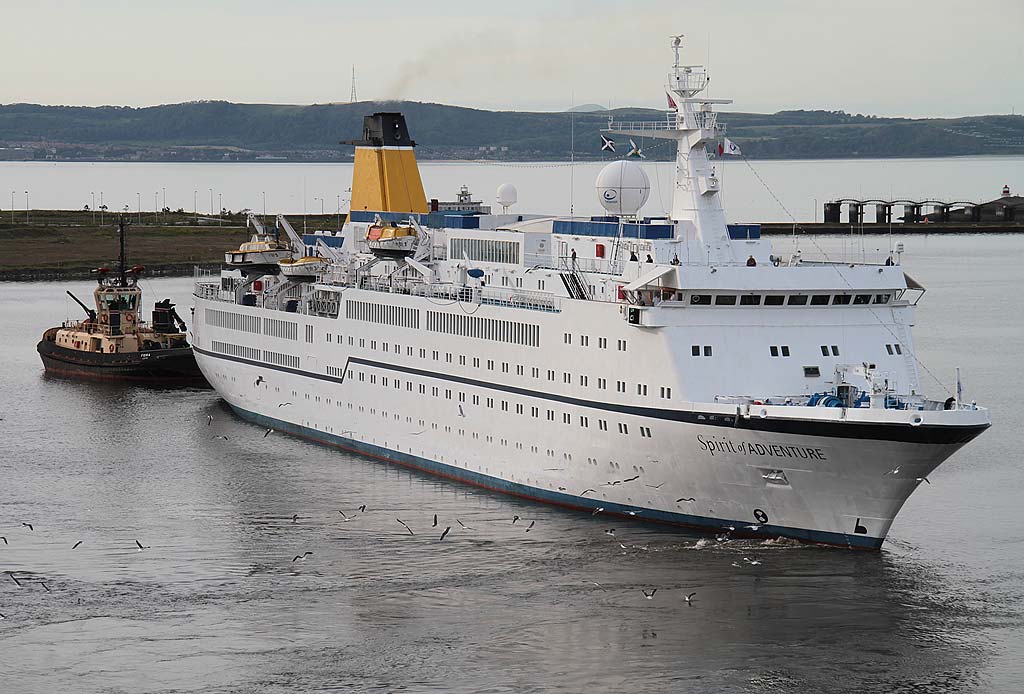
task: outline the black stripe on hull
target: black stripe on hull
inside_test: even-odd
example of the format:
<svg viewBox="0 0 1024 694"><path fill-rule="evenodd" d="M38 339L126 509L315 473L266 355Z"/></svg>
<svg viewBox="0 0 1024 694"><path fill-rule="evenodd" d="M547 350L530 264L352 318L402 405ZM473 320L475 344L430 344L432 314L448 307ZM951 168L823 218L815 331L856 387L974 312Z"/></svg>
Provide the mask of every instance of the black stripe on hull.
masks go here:
<svg viewBox="0 0 1024 694"><path fill-rule="evenodd" d="M143 352L105 354L66 349L47 341L42 341L36 345L46 372L66 376L99 380L124 381L158 384L209 386L198 366L191 348L181 348Z"/></svg>
<svg viewBox="0 0 1024 694"><path fill-rule="evenodd" d="M896 442L945 445L954 444L964 445L989 428L990 424L964 425L927 425L912 426L908 423L872 423L787 419L776 417L761 418L755 417L745 418L719 413L641 407L581 399L404 366L349 356L343 369L346 374L349 364L355 364L497 391L598 410L655 419L762 432L834 438L895 441ZM192 347L196 352L211 357L340 384L344 382L344 378L314 373Z"/></svg>

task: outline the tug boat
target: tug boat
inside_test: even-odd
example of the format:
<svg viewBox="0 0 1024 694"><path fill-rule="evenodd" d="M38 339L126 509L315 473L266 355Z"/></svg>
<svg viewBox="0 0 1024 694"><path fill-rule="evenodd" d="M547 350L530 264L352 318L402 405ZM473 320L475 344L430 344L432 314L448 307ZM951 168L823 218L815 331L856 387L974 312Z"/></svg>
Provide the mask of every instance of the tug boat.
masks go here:
<svg viewBox="0 0 1024 694"><path fill-rule="evenodd" d="M46 372L79 378L140 382L162 385L208 385L198 367L186 334L186 325L176 312L169 298L155 303L150 324L139 319L143 293L137 283L144 266L125 267L125 220L123 216L119 221L120 257L116 273L105 267L97 269L98 285L94 291L94 310L88 307L71 292L67 292L86 313L86 320L69 321L45 331L37 347Z"/></svg>

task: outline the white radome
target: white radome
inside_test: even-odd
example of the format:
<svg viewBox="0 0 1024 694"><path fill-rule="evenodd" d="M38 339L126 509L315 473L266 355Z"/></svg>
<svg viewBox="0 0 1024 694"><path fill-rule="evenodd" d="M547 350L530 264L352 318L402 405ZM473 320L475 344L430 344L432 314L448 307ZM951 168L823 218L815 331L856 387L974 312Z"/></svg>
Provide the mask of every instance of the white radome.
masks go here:
<svg viewBox="0 0 1024 694"><path fill-rule="evenodd" d="M635 162L622 160L610 163L601 170L596 181L596 188L600 202L607 212L617 215L636 215L649 198L650 186L648 177L641 166Z"/></svg>
<svg viewBox="0 0 1024 694"><path fill-rule="evenodd" d="M496 199L498 204L505 208L507 208L517 203L517 198L518 194L515 186L508 183L506 183L499 186L496 193Z"/></svg>

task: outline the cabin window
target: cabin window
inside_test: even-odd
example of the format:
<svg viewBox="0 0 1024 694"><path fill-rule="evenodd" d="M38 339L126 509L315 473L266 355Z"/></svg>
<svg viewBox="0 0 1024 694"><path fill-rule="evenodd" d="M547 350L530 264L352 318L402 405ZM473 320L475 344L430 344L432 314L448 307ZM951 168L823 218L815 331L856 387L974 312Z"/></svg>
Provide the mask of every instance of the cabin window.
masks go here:
<svg viewBox="0 0 1024 694"><path fill-rule="evenodd" d="M863 294L861 295L855 295L853 301L854 305L862 305L869 304L871 300L871 295L867 294Z"/></svg>
<svg viewBox="0 0 1024 694"><path fill-rule="evenodd" d="M771 347L770 345L770 352L772 357L778 357L779 355L779 351L777 346L772 345Z"/></svg>
<svg viewBox="0 0 1024 694"><path fill-rule="evenodd" d="M829 356L829 351L828 346L824 345L823 344L820 348L823 357L824 356Z"/></svg>
<svg viewBox="0 0 1024 694"><path fill-rule="evenodd" d="M837 345L833 345L832 344L831 349L832 356L839 356L839 349Z"/></svg>
<svg viewBox="0 0 1024 694"><path fill-rule="evenodd" d="M832 305L847 305L851 303L852 296L848 295L842 294L844 295L833 295Z"/></svg>
<svg viewBox="0 0 1024 694"><path fill-rule="evenodd" d="M874 304L885 304L889 303L891 295L889 294L876 294L874 300Z"/></svg>
<svg viewBox="0 0 1024 694"><path fill-rule="evenodd" d="M715 305L736 305L736 295L716 295L715 300Z"/></svg>
<svg viewBox="0 0 1024 694"><path fill-rule="evenodd" d="M699 357L701 353L700 346L698 345L693 345L691 348L691 352L692 356L697 357Z"/></svg>
<svg viewBox="0 0 1024 694"><path fill-rule="evenodd" d="M805 295L791 295L788 299L788 305L806 305L808 302L808 297Z"/></svg>
<svg viewBox="0 0 1024 694"><path fill-rule="evenodd" d="M761 301L761 295L745 295L740 297L740 305L760 305Z"/></svg>
<svg viewBox="0 0 1024 694"><path fill-rule="evenodd" d="M812 305L828 305L830 300L830 295L812 295L810 303Z"/></svg>
<svg viewBox="0 0 1024 694"><path fill-rule="evenodd" d="M902 355L902 349L900 344L895 344L894 347L897 354Z"/></svg>
<svg viewBox="0 0 1024 694"><path fill-rule="evenodd" d="M820 368L817 366L803 366L804 377L820 377Z"/></svg>
<svg viewBox="0 0 1024 694"><path fill-rule="evenodd" d="M790 350L789 346L787 346L783 345L782 347L781 345L781 353L783 357L789 357L790 355Z"/></svg>
<svg viewBox="0 0 1024 694"><path fill-rule="evenodd" d="M690 305L711 305L712 301L711 295L699 295L695 294L690 296Z"/></svg>
<svg viewBox="0 0 1024 694"><path fill-rule="evenodd" d="M712 347L710 346L704 346L703 349L703 356L707 357L711 357L712 355Z"/></svg>
<svg viewBox="0 0 1024 694"><path fill-rule="evenodd" d="M893 345L889 344L885 345L888 354L893 356L894 352Z"/></svg>
<svg viewBox="0 0 1024 694"><path fill-rule="evenodd" d="M767 295L764 299L764 306L780 306L784 304L785 297L781 295Z"/></svg>

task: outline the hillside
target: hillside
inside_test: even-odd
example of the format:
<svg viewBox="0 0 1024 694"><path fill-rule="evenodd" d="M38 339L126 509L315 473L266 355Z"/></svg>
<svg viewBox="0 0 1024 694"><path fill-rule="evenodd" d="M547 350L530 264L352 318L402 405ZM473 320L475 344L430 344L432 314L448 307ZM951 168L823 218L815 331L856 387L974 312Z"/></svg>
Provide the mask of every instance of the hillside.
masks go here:
<svg viewBox="0 0 1024 694"><path fill-rule="evenodd" d="M0 159L209 161L277 159L303 161L328 161L350 159L352 149L337 142L360 135L362 116L377 110L399 110L406 114L421 159L563 160L571 156L570 129L575 130L575 154L578 159L608 159L600 150L598 132L612 115L619 120L664 118L663 112L641 109L564 113L488 111L430 103L403 102L312 105L308 106L192 102L143 108L51 106L24 104L0 105ZM727 134L750 158L820 158L937 156L997 154L1024 154L1024 116L980 116L951 119L917 119L883 118L824 111L785 111L773 114L722 113L719 120L728 126ZM669 153L664 143L642 143L649 158L666 158Z"/></svg>

